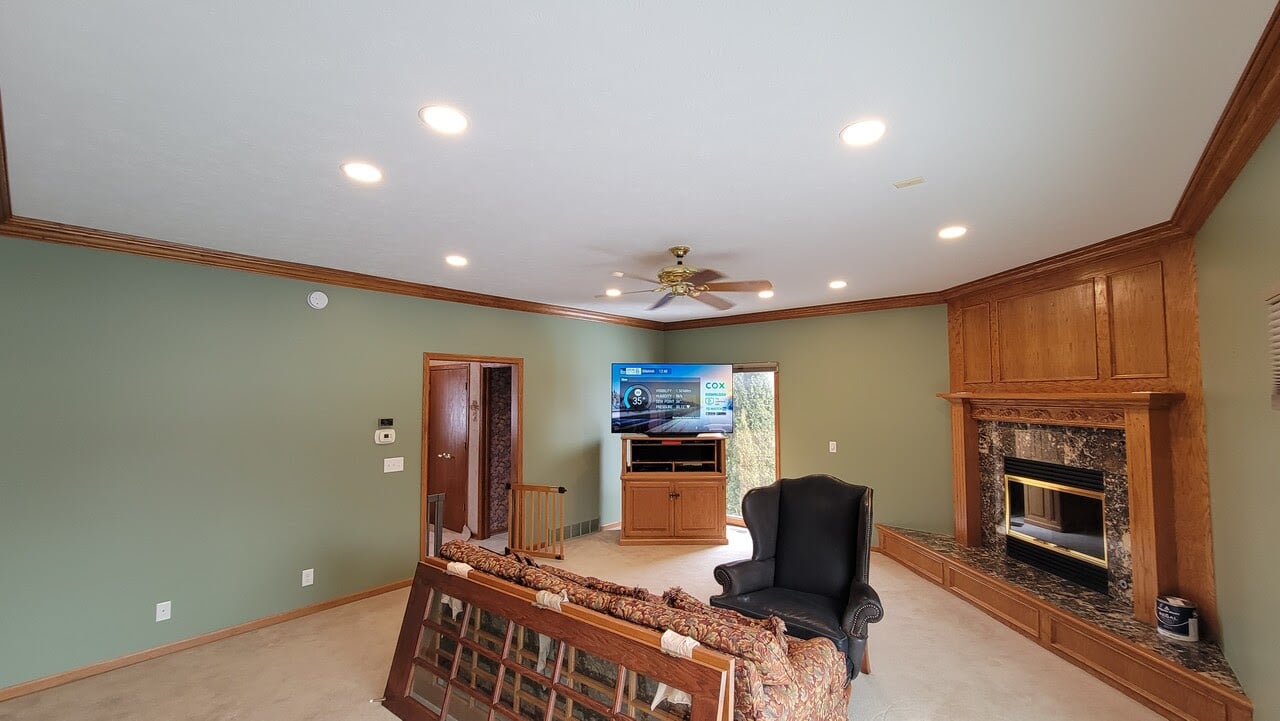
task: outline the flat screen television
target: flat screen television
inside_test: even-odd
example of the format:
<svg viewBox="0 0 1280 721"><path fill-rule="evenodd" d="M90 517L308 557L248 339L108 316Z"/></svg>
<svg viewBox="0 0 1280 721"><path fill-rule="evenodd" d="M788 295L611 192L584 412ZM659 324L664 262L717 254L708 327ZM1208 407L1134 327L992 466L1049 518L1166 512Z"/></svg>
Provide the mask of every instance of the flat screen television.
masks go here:
<svg viewBox="0 0 1280 721"><path fill-rule="evenodd" d="M685 364L617 363L612 365L612 394L611 429L613 433L640 433L660 435L686 435L702 433L731 433L733 429L732 364Z"/></svg>

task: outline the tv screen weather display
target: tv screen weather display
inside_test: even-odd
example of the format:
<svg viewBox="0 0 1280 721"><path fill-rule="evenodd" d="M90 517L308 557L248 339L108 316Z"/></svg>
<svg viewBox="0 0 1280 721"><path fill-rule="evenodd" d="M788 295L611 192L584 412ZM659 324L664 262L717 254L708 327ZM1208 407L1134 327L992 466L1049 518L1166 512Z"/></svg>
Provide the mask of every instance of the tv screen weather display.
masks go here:
<svg viewBox="0 0 1280 721"><path fill-rule="evenodd" d="M614 364L612 368L612 402L611 429L615 433L690 434L712 432L729 433L733 429L732 378L732 364Z"/></svg>

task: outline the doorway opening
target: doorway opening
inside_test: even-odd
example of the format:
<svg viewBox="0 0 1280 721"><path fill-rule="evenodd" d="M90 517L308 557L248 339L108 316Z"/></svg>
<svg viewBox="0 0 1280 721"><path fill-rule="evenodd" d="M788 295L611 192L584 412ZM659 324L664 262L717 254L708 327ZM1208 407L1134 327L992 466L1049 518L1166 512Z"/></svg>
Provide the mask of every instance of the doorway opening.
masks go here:
<svg viewBox="0 0 1280 721"><path fill-rule="evenodd" d="M779 442L778 403L778 365L774 363L734 364L732 380L734 415L734 432L728 435L726 443L726 512L731 525L743 525L741 514L742 499L749 490L775 482L779 476L780 463L778 450Z"/></svg>
<svg viewBox="0 0 1280 721"><path fill-rule="evenodd" d="M422 452L420 495L420 556L425 557L434 551L428 543L433 531L427 508L428 495L444 493L442 532L447 536L468 538L502 548L509 523L508 484L519 484L522 477L522 392L523 358L423 353Z"/></svg>

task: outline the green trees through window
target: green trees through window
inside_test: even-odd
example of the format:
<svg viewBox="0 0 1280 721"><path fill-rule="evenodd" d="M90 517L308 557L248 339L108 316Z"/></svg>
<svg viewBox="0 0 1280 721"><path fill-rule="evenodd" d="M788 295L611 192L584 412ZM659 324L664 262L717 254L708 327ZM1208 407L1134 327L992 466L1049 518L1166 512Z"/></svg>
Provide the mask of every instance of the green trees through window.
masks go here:
<svg viewBox="0 0 1280 721"><path fill-rule="evenodd" d="M735 372L732 378L734 414L734 431L726 440L727 500L727 514L732 517L741 517L741 503L743 495L753 488L773 483L777 478L775 378L776 370Z"/></svg>

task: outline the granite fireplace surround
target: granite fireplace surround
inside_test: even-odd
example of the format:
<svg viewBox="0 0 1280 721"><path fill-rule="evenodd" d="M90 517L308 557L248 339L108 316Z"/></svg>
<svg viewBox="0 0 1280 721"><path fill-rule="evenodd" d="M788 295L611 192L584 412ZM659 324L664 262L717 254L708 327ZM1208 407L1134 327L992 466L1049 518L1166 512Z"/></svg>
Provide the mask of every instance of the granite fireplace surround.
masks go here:
<svg viewBox="0 0 1280 721"><path fill-rule="evenodd" d="M1128 482L1124 431L1120 429L1079 427L981 420L977 422L981 509L981 547L1000 554L1005 553L1005 481L1004 458L1009 456L1101 471L1104 475L1104 533L1107 552L1109 597L1127 606L1132 607L1132 564L1129 527Z"/></svg>

